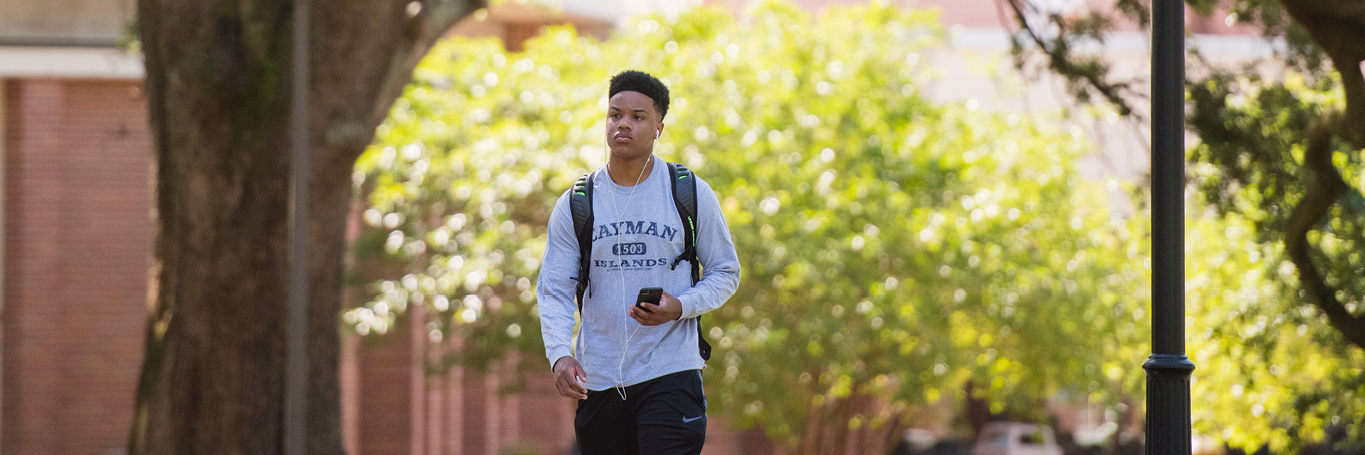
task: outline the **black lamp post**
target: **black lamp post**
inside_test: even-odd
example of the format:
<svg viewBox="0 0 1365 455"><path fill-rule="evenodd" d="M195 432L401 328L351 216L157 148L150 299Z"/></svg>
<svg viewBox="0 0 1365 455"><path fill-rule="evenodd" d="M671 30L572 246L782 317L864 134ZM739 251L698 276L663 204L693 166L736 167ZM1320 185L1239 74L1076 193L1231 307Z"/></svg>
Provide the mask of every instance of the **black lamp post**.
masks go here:
<svg viewBox="0 0 1365 455"><path fill-rule="evenodd" d="M1195 367L1185 354L1184 335L1184 177L1184 0L1153 0L1152 5L1152 95L1151 102L1152 186L1152 353L1143 366L1147 373L1146 451L1147 455L1189 455L1191 451L1190 408L1190 376Z"/></svg>

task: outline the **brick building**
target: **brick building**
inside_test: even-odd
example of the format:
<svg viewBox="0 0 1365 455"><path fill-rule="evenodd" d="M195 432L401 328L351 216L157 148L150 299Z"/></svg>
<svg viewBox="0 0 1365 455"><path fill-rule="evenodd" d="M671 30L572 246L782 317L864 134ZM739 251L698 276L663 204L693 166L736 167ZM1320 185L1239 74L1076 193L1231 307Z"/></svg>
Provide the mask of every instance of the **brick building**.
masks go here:
<svg viewBox="0 0 1365 455"><path fill-rule="evenodd" d="M148 213L150 208L148 134L139 83L135 80L45 77L1 80L4 138L4 247L3 400L0 450L6 453L101 453L127 438L146 320L147 271L150 262L153 230Z"/></svg>
<svg viewBox="0 0 1365 455"><path fill-rule="evenodd" d="M31 5L6 2L0 6L0 191L3 197L0 260L3 271L0 335L0 453L103 454L126 441L142 349L148 274L153 234L150 217L149 146L145 105L140 89L141 61L114 51L114 40L132 12L131 0L82 4L80 17L54 17Z"/></svg>

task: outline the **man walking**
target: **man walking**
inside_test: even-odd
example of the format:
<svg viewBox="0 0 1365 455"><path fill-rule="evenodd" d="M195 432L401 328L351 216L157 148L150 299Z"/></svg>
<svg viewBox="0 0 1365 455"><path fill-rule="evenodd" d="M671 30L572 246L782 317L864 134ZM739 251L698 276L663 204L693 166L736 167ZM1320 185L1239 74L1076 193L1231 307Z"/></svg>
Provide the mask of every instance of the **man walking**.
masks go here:
<svg viewBox="0 0 1365 455"><path fill-rule="evenodd" d="M547 245L536 289L544 340L559 394L579 400L574 424L580 452L586 455L639 454L699 454L705 439L706 406L700 375L710 351L700 334L699 316L721 306L739 287L739 262L717 199L709 185L685 168L653 157L654 142L661 136L670 99L667 87L654 77L640 71L625 71L611 78L606 126L609 163L588 175L559 199L549 220ZM661 288L657 304L637 301L645 288ZM575 338L575 309L579 309L582 323Z"/></svg>

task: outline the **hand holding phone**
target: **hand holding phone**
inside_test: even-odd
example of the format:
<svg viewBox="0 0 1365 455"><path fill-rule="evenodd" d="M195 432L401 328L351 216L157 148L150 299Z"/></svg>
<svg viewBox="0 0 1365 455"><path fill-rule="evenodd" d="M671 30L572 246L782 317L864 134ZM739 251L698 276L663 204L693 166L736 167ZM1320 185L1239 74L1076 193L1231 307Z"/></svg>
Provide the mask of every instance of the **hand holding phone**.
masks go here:
<svg viewBox="0 0 1365 455"><path fill-rule="evenodd" d="M648 302L655 305L659 305L663 290L659 287L647 287L641 289L637 297L636 307L644 311L653 313L651 311L641 305L641 303Z"/></svg>

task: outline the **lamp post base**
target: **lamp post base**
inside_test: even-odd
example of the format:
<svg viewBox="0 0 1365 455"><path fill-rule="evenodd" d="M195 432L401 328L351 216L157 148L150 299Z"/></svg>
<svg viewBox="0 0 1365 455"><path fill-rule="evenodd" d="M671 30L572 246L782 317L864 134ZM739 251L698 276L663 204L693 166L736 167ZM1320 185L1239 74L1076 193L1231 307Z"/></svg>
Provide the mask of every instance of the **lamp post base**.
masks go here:
<svg viewBox="0 0 1365 455"><path fill-rule="evenodd" d="M1190 376L1195 367L1184 354L1151 354L1143 366L1147 373L1146 450L1146 455L1191 455L1190 396Z"/></svg>

